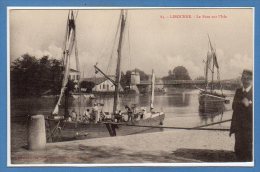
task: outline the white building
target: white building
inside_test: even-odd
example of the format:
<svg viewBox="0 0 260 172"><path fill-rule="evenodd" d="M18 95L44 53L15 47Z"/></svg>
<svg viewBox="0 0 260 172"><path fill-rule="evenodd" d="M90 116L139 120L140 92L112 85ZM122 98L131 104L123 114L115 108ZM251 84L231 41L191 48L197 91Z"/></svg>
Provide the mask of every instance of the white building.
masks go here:
<svg viewBox="0 0 260 172"><path fill-rule="evenodd" d="M113 92L115 91L115 87L113 83L109 80L105 78L100 78L98 82L96 82L94 88L93 87L92 91L101 92Z"/></svg>
<svg viewBox="0 0 260 172"><path fill-rule="evenodd" d="M69 75L69 79L76 83L78 83L80 79L80 72L76 70L72 69L70 69Z"/></svg>
<svg viewBox="0 0 260 172"><path fill-rule="evenodd" d="M140 76L139 72L135 71L132 71L131 74L131 85L135 85L140 84Z"/></svg>
<svg viewBox="0 0 260 172"><path fill-rule="evenodd" d="M89 82L93 82L95 85L92 89L92 91L97 92L113 92L115 91L115 87L113 83L111 81L104 77L94 77L92 78L85 78L81 80L81 82L85 81ZM119 89L120 91L124 91L123 90L121 86L120 84ZM113 77L112 79L114 79Z"/></svg>

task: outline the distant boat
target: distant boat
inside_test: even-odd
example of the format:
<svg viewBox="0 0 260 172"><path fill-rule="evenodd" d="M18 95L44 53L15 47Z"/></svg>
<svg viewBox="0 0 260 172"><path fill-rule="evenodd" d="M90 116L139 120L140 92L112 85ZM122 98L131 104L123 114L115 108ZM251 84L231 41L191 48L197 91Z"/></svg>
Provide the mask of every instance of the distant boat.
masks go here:
<svg viewBox="0 0 260 172"><path fill-rule="evenodd" d="M224 93L223 95L222 86L220 82L219 65L217 59L216 51L213 47L210 40L209 36L208 35L209 43L209 51L208 51L206 60L205 65L205 85L204 89L198 88L200 90L199 97L199 112L202 113L212 113L219 112L223 113L225 107L224 106L225 103L229 103L228 102ZM216 71L217 73L217 81L214 80L214 75ZM218 84L219 86L218 90L214 88L215 84ZM210 83L208 78L211 74L211 78Z"/></svg>

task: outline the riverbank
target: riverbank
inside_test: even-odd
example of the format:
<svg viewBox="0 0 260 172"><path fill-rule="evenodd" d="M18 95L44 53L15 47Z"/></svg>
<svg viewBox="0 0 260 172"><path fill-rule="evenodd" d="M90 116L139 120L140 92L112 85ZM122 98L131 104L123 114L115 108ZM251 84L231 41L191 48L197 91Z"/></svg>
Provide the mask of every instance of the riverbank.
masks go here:
<svg viewBox="0 0 260 172"><path fill-rule="evenodd" d="M66 142L52 143L48 143L45 150L37 151L30 151L25 148L21 148L11 152L11 163L17 165L32 164L114 164L129 163L130 166L133 163L172 163L209 162L236 162L235 157L233 152L234 138L228 136L228 132L218 131L206 131L170 130L168 131L116 137L110 137Z"/></svg>

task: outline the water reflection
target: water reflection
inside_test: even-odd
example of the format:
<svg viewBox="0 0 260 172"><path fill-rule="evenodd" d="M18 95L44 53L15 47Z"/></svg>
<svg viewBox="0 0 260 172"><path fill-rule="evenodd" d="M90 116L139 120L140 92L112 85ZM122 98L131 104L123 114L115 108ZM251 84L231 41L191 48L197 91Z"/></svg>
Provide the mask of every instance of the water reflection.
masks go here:
<svg viewBox="0 0 260 172"><path fill-rule="evenodd" d="M198 125L202 123L207 123L218 120L222 115L222 111L210 113L199 113L199 104L198 100L199 90L179 90L175 89L174 91L169 91L165 94L155 95L154 104L155 110L161 111L165 112L166 115L164 123L167 126L185 126L190 127ZM11 117L39 114L50 115L53 110L56 103L57 98L53 97L43 97L43 98L20 100L21 99L12 100L11 105ZM103 111L112 112L113 108L113 95L108 95L104 96L100 96L96 96L96 99L91 99L88 97L81 96L77 97L70 97L69 102L69 113L74 108L77 114L83 113L83 111L87 108L91 109L94 103L99 103L99 108L103 110ZM150 95L120 95L119 104L119 109L124 110L125 105L132 106L130 105L136 104L137 108L144 107L149 108L150 104ZM231 103L225 106L224 115L225 119L231 113L226 113L225 109L231 110ZM60 113L63 114L64 110L63 101L60 108ZM234 91L229 94L232 101L234 95Z"/></svg>
<svg viewBox="0 0 260 172"><path fill-rule="evenodd" d="M208 113L199 112L200 121L202 125L210 123L217 122L216 120L221 121L223 117L223 115L224 113L220 111L216 112L206 112Z"/></svg>
<svg viewBox="0 0 260 172"><path fill-rule="evenodd" d="M221 121L225 110L225 106L223 102L215 102L215 104L213 103L200 104L198 110L200 119L202 124L207 124L209 120L211 122L209 123L216 122L214 119L219 116L219 118L217 118Z"/></svg>
<svg viewBox="0 0 260 172"><path fill-rule="evenodd" d="M181 92L183 93L178 93L172 94L172 95L167 97L168 101L168 105L170 106L181 107L189 106L190 102L190 95L189 93Z"/></svg>

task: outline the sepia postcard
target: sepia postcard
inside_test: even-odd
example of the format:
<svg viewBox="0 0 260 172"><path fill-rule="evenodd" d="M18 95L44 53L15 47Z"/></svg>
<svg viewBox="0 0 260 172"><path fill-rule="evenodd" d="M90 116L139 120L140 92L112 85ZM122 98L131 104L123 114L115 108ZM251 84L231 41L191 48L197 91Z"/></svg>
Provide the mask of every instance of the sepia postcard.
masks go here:
<svg viewBox="0 0 260 172"><path fill-rule="evenodd" d="M167 167L234 166L250 167L254 166L254 52L254 29L255 7L194 7L190 8L178 7L35 7L7 7L7 77L8 88L7 143L7 166L12 167L49 167L53 166L64 167L120 167L124 166Z"/></svg>

